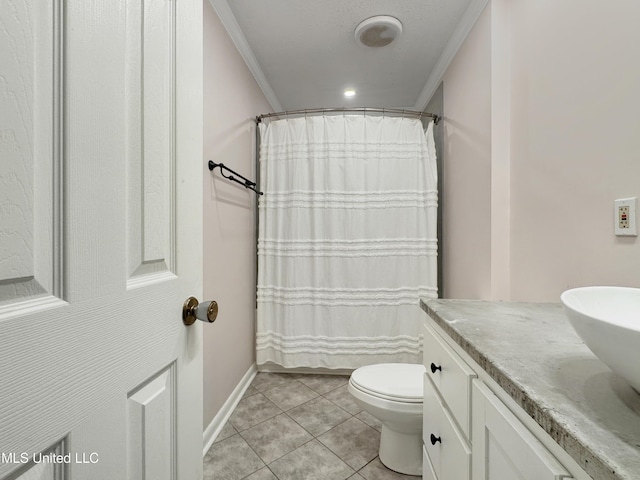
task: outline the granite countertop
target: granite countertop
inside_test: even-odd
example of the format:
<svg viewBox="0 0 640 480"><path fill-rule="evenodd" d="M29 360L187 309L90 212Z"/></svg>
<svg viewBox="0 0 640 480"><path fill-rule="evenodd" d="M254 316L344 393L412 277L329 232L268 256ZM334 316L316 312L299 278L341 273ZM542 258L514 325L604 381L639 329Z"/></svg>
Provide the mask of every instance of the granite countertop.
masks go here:
<svg viewBox="0 0 640 480"><path fill-rule="evenodd" d="M625 380L615 374L592 354L570 326L560 303L528 303L463 300L424 300L420 301L422 309L476 362L595 480L616 479L640 480L640 395L633 390Z"/></svg>

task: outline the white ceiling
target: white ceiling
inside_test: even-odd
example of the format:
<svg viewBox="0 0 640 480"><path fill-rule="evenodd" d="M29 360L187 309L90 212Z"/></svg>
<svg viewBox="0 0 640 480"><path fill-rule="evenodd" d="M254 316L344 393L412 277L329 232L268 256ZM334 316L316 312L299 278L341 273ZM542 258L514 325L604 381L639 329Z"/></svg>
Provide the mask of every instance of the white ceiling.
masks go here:
<svg viewBox="0 0 640 480"><path fill-rule="evenodd" d="M438 86L449 63L488 0L210 0L230 35L275 111L335 107L362 107L423 109ZM375 15L392 15L403 23L403 36L383 48L371 48L356 44L353 31L361 21ZM342 94L346 88L354 88L358 94L349 100Z"/></svg>

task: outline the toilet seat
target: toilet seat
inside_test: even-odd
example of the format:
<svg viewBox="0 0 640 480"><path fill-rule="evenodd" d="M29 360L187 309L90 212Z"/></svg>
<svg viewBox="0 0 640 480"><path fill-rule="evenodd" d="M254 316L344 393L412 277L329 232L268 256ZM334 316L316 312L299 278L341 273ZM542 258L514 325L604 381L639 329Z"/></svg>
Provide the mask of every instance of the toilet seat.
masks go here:
<svg viewBox="0 0 640 480"><path fill-rule="evenodd" d="M423 381L425 370L424 365L414 364L386 363L388 364L376 364L358 368L352 373L350 381L352 386L365 393L386 400L403 403L419 404L423 402Z"/></svg>

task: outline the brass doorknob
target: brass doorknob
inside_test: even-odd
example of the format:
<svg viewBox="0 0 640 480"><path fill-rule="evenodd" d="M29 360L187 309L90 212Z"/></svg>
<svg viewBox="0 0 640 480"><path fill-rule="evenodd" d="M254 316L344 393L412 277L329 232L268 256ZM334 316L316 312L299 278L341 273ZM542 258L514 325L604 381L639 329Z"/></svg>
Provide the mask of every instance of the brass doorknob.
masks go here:
<svg viewBox="0 0 640 480"><path fill-rule="evenodd" d="M195 297L190 297L184 302L182 314L183 322L187 326L193 324L197 319L207 323L212 323L215 321L218 314L218 305L216 301L212 301L200 303Z"/></svg>

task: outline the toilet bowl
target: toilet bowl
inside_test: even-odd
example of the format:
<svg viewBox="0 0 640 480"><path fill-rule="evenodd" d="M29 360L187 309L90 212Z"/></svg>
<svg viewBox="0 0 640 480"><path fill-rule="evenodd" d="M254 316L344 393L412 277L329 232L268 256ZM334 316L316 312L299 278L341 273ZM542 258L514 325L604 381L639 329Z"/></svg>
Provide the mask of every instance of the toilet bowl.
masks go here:
<svg viewBox="0 0 640 480"><path fill-rule="evenodd" d="M425 370L424 365L394 363L386 363L360 367L353 372L347 388L364 410L378 419L382 424L379 453L380 460L386 467L397 472L409 475L422 475L422 427L423 405L423 381Z"/></svg>

